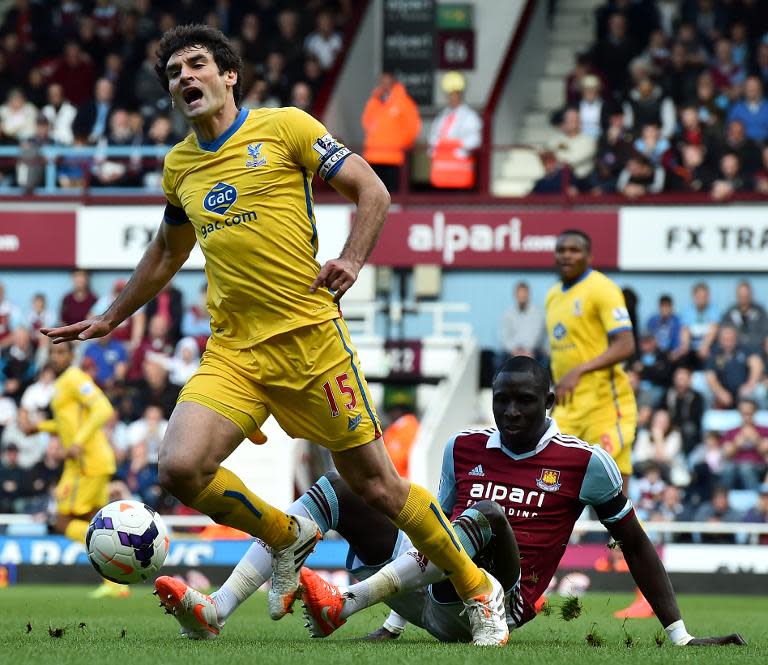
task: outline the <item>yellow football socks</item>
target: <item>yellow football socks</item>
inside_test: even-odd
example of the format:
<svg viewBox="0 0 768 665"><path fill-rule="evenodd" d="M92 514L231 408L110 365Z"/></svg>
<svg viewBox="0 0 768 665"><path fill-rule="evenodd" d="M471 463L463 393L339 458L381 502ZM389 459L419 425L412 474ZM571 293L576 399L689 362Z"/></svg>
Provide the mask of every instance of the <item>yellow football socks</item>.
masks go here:
<svg viewBox="0 0 768 665"><path fill-rule="evenodd" d="M87 533L89 525L89 522L81 519L71 519L65 528L64 535L68 538L74 541L85 543Z"/></svg>
<svg viewBox="0 0 768 665"><path fill-rule="evenodd" d="M233 527L259 538L275 549L282 549L295 541L297 529L295 520L264 501L245 487L242 481L233 473L223 467L219 467L212 481L188 504L197 510L208 515L218 523Z"/></svg>
<svg viewBox="0 0 768 665"><path fill-rule="evenodd" d="M465 600L490 591L490 584L486 576L469 557L461 546L451 524L445 516L436 500L426 489L412 483L406 502L398 517L392 522L409 536L414 546L436 565L447 573L461 598Z"/></svg>

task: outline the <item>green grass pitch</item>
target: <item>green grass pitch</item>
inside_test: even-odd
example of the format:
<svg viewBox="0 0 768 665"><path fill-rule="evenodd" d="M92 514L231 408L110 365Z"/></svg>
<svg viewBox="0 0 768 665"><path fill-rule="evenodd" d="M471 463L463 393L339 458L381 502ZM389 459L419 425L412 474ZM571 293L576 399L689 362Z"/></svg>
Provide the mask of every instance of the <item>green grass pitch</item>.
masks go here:
<svg viewBox="0 0 768 665"><path fill-rule="evenodd" d="M93 600L86 597L90 587L25 585L0 589L0 663L30 665L96 664L135 665L154 662L161 665L224 664L262 665L297 662L344 665L411 663L421 665L448 665L468 662L479 655L477 646L440 644L423 631L410 627L397 642L368 644L355 639L378 627L387 613L383 605L359 614L328 640L311 640L305 632L299 603L295 614L275 623L267 617L265 595L259 592L229 620L219 640L201 643L180 639L174 618L164 615L148 585L133 587L130 598ZM750 643L748 647L698 648L673 648L668 642L658 647L655 640L660 628L655 619L622 622L611 617L611 613L631 601L629 594L590 593L582 599L583 611L577 619L565 623L558 614L563 599L552 597L552 614L540 617L512 635L506 649L483 648L482 663L554 665L598 663L686 663L728 665L732 663L768 663L768 597L682 596L679 601L690 632L700 636L740 631ZM591 646L585 637L591 632L604 640L603 646ZM50 636L49 629L64 628L61 637Z"/></svg>

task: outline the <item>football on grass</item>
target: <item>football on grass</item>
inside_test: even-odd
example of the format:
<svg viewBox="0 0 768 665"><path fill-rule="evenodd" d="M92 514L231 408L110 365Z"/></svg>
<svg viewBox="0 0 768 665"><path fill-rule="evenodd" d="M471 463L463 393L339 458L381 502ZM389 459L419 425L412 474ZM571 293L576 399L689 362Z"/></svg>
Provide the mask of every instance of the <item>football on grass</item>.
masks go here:
<svg viewBox="0 0 768 665"><path fill-rule="evenodd" d="M91 521L86 537L86 548L89 560L100 575L109 580L122 584L138 583L153 578L164 562L169 548L169 540L166 527L161 517L153 510L141 502L129 500L120 500L109 504L98 511Z"/></svg>

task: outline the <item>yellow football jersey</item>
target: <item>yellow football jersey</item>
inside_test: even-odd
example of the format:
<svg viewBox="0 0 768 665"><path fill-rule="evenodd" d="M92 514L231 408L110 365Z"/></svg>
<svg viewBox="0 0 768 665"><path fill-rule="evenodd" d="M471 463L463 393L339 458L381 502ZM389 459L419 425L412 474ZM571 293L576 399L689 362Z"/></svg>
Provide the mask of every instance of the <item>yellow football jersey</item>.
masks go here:
<svg viewBox="0 0 768 665"><path fill-rule="evenodd" d="M70 367L61 374L55 382L51 408L54 419L41 422L38 426L39 430L57 434L65 450L75 444L79 444L83 450L78 460L66 459L65 468L72 467L82 474L87 476L110 475L116 471L114 451L102 429L113 414L113 409L109 401L102 391L93 381L90 376L77 367Z"/></svg>
<svg viewBox="0 0 768 665"><path fill-rule="evenodd" d="M546 300L546 322L551 352L551 367L554 380L558 381L573 368L607 351L610 337L621 330L633 330L623 295L619 287L603 274L591 268L579 281L565 289L561 281L549 290ZM604 405L613 405L633 396L627 375L619 364L612 367L586 374L581 378L574 393L573 404L568 408L583 414Z"/></svg>
<svg viewBox="0 0 768 665"><path fill-rule="evenodd" d="M241 349L298 327L340 317L339 310L327 288L312 294L308 291L320 268L316 258L318 244L311 184L314 172L330 181L351 151L336 141L320 122L296 108L241 110L232 126L213 143L200 143L193 132L171 150L165 159L163 186L168 203L182 210L164 217L167 224L192 223L207 264L205 268L209 285L208 300L213 338L226 348Z"/></svg>

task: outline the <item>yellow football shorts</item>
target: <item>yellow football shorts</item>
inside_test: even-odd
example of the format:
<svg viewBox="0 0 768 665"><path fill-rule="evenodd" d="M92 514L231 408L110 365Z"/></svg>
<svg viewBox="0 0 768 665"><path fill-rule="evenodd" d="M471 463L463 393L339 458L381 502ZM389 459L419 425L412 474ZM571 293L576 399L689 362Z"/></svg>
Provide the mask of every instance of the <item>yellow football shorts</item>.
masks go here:
<svg viewBox="0 0 768 665"><path fill-rule="evenodd" d="M368 443L381 436L381 428L356 351L350 340L347 327L343 319L334 319L277 335L251 348L239 350L227 349L210 338L202 358L200 367L181 391L178 402L191 401L208 407L237 424L246 438L258 434L261 426L271 413L286 433L293 438L303 438L334 451L341 451Z"/></svg>
<svg viewBox="0 0 768 665"><path fill-rule="evenodd" d="M74 467L64 469L55 490L58 514L73 516L88 516L107 504L109 495L108 489L111 475L84 476Z"/></svg>
<svg viewBox="0 0 768 665"><path fill-rule="evenodd" d="M563 433L577 437L591 444L598 444L612 456L620 471L624 475L631 475L632 469L631 452L636 433L637 415L636 408L633 403L627 403L619 413L614 407L596 409L585 415L577 417L568 410L556 407L553 414L558 426Z"/></svg>

